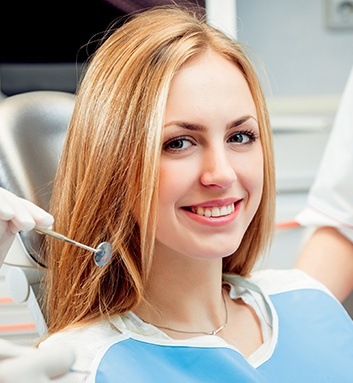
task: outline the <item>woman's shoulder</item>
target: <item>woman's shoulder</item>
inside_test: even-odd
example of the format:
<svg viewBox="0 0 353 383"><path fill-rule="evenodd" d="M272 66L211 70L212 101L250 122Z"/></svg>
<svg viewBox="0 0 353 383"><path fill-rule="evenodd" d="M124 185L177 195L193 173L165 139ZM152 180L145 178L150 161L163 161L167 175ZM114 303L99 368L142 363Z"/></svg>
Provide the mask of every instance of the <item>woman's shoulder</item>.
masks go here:
<svg viewBox="0 0 353 383"><path fill-rule="evenodd" d="M237 290L241 289L242 287L249 290L260 290L267 295L286 292L303 289L313 289L320 290L331 295L333 294L321 283L301 270L297 269L265 269L261 270L256 270L247 277L243 277L231 274L225 274L224 279Z"/></svg>
<svg viewBox="0 0 353 383"><path fill-rule="evenodd" d="M321 283L301 270L292 268L294 269L271 269L257 270L252 273L249 279L257 285L269 295L289 291L303 289L311 289L322 290L332 296L331 292Z"/></svg>

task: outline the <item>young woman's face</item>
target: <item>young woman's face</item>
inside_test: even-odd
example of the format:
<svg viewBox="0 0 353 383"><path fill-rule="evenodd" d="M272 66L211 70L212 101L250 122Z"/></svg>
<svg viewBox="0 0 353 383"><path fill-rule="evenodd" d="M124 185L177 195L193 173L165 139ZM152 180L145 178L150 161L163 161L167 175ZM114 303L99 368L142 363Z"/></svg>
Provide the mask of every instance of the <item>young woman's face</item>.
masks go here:
<svg viewBox="0 0 353 383"><path fill-rule="evenodd" d="M158 222L156 240L156 252L162 254L172 251L189 257L210 259L228 256L238 248L243 236L259 205L263 186L263 155L261 146L255 105L244 77L235 65L213 52L207 52L191 60L181 68L173 80L167 102L164 126L163 150L161 156Z"/></svg>

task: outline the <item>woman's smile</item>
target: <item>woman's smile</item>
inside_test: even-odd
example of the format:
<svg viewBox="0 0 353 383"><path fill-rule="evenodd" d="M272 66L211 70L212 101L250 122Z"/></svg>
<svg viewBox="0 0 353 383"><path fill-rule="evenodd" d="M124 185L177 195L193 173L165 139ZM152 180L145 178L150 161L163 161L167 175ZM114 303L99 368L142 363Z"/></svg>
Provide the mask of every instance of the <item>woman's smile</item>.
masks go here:
<svg viewBox="0 0 353 383"><path fill-rule="evenodd" d="M235 220L238 214L242 201L241 199L237 201L226 205L218 206L209 206L205 207L201 206L182 207L182 209L188 217L201 224L209 226L223 226L229 224Z"/></svg>
<svg viewBox="0 0 353 383"><path fill-rule="evenodd" d="M209 225L216 225L214 226L225 225L233 221L236 217L239 210L242 199L226 199L209 201L198 204L187 206L182 206L181 209L188 217L202 224Z"/></svg>

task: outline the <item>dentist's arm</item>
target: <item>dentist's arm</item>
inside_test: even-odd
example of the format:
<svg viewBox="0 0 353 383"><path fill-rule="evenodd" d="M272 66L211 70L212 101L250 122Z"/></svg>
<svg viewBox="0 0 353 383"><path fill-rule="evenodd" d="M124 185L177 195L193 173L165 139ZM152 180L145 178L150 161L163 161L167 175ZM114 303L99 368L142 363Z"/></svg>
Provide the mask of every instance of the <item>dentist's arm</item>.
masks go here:
<svg viewBox="0 0 353 383"><path fill-rule="evenodd" d="M22 346L13 344L5 340L0 340L0 383L75 383L79 380L72 374L68 372L74 361L74 355L72 350L65 345L59 346L49 346L38 349L33 347ZM47 212L28 201L18 197L4 189L0 187L0 268L15 238L16 233L20 230L32 230L34 226L49 227L53 222L53 217Z"/></svg>
<svg viewBox="0 0 353 383"><path fill-rule="evenodd" d="M296 262L296 267L301 269L327 286L331 291L342 303L353 290L353 243L343 235L336 228L323 226L316 229L305 244Z"/></svg>
<svg viewBox="0 0 353 383"><path fill-rule="evenodd" d="M344 90L340 104L315 180L309 191L307 205L298 215L296 219L302 226L313 228L313 233L303 248L296 266L307 272L322 282L342 301L353 291L353 108L353 67Z"/></svg>

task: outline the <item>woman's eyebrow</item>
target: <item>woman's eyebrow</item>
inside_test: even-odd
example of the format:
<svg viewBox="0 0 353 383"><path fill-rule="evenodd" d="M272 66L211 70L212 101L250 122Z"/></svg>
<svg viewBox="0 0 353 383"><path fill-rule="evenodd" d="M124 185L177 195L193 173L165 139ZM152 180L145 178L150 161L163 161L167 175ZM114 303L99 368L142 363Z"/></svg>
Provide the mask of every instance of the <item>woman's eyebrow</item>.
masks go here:
<svg viewBox="0 0 353 383"><path fill-rule="evenodd" d="M236 120L229 124L229 128L233 128L238 126L244 123L250 119L253 119L257 124L257 121L255 117L251 115L246 115Z"/></svg>
<svg viewBox="0 0 353 383"><path fill-rule="evenodd" d="M168 123L163 126L166 127L174 125L192 131L196 131L203 132L207 131L207 127L203 125L199 124L191 123L179 121L172 121ZM254 119L257 123L257 120L251 115L245 115L229 124L229 128L233 128L238 126L244 123L250 119Z"/></svg>
<svg viewBox="0 0 353 383"><path fill-rule="evenodd" d="M185 122L177 121L172 121L164 125L164 127L169 127L167 126L175 125L188 130L193 131L199 131L203 132L207 131L207 128L204 126L200 124L189 123Z"/></svg>

